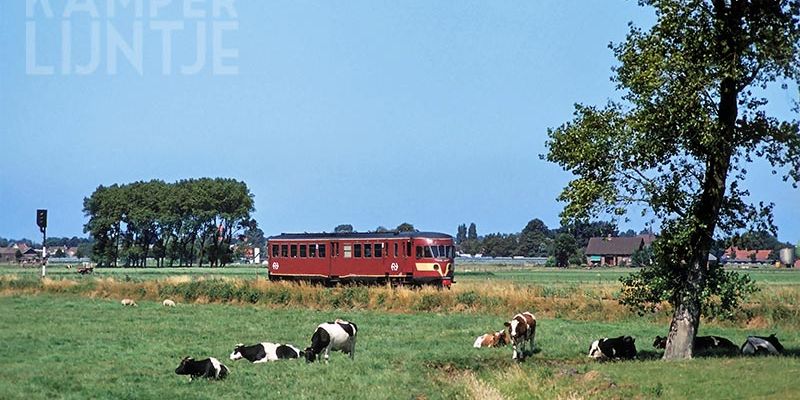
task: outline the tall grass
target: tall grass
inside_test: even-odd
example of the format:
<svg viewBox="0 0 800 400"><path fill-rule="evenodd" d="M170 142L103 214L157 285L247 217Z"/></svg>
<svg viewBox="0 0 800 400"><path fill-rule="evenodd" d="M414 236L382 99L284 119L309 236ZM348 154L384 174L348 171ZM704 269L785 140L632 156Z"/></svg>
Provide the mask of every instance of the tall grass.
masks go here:
<svg viewBox="0 0 800 400"><path fill-rule="evenodd" d="M577 283L563 285L529 284L506 281L470 281L459 283L451 290L440 290L428 287L418 289L389 287L343 286L328 288L303 283L273 282L263 279L248 279L223 277L210 279L181 276L145 280L112 278L68 279L38 279L8 275L0 277L0 294L64 293L94 298L150 300L157 301L168 298L184 303L215 303L256 304L276 308L307 308L319 310L376 310L400 313L407 312L450 312L492 314L506 318L519 311L530 310L540 317L569 319L581 321L621 321L643 318L652 322L667 323L672 313L668 304L662 304L658 313L642 317L633 313L617 302L620 286L616 283L582 285ZM800 292L793 286L764 285L731 320L705 322L714 325L759 328L781 327L800 328Z"/></svg>

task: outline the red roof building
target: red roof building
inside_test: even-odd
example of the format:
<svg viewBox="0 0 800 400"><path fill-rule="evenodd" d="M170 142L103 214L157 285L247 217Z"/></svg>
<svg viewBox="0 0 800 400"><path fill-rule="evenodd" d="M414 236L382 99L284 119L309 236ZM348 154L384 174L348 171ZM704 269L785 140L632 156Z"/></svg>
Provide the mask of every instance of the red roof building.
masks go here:
<svg viewBox="0 0 800 400"><path fill-rule="evenodd" d="M725 263L734 264L770 264L773 262L769 258L769 256L774 250L764 249L753 250L747 249L741 249L732 246L725 250L724 256L726 257Z"/></svg>

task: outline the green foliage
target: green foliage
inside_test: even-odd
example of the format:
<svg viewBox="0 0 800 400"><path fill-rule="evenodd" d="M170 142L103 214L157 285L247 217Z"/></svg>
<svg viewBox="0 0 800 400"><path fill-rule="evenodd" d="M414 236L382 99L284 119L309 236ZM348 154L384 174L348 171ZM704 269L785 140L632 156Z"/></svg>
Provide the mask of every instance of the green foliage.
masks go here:
<svg viewBox="0 0 800 400"><path fill-rule="evenodd" d="M570 258L577 252L578 246L575 237L567 233L562 233L555 237L554 248L554 258L557 267L564 268L568 266Z"/></svg>
<svg viewBox="0 0 800 400"><path fill-rule="evenodd" d="M347 233L354 232L354 227L350 224L340 224L334 228L334 232L337 233Z"/></svg>
<svg viewBox="0 0 800 400"><path fill-rule="evenodd" d="M638 268L644 267L652 265L653 257L653 250L652 246L645 246L640 249L634 251L631 257L631 266Z"/></svg>
<svg viewBox="0 0 800 400"><path fill-rule="evenodd" d="M217 178L186 179L170 184L157 180L120 185L100 186L89 197L84 199L84 212L89 219L84 229L95 240L91 256L101 265L117 265L120 261L126 266L145 266L148 258L154 258L160 266L168 259L170 266L176 259L180 265L208 262L213 266L221 266L230 262L232 253L230 246L244 228L252 241L263 241L263 231L259 236L256 222L250 219L250 213L254 210L253 197L245 183L230 179Z"/></svg>
<svg viewBox="0 0 800 400"><path fill-rule="evenodd" d="M412 224L405 222L397 226L396 230L399 232L413 232L417 231L413 224Z"/></svg>
<svg viewBox="0 0 800 400"><path fill-rule="evenodd" d="M553 235L550 229L539 218L529 221L519 236L519 245L517 251L518 255L530 257L542 257L547 256L552 245L553 241Z"/></svg>
<svg viewBox="0 0 800 400"><path fill-rule="evenodd" d="M467 239L467 228L466 224L460 224L457 229L457 233L455 237L455 241L456 245L459 245Z"/></svg>
<svg viewBox="0 0 800 400"><path fill-rule="evenodd" d="M777 170L784 170L783 180L800 181L800 120L781 121L768 115L766 94L774 88L792 97L798 93L787 84L800 85L800 0L786 0L781 2L644 0L639 3L655 8L657 21L649 31L632 25L625 41L611 47L620 63L613 78L623 98L601 107L576 105L573 120L549 132L547 160L555 162L575 176L558 198L567 203L561 217L568 221L581 221L600 214L624 216L632 204L641 205L662 222L662 239L654 251L654 265L623 281L626 287L624 302L633 305L666 299L676 307L675 321L690 321L682 327L697 327L701 312L724 313L739 303L736 297L748 294L747 282L731 274L720 273L717 266L705 266L715 233L729 234L745 228L774 231L771 204L752 205L747 202L748 191L742 187L749 163L761 156ZM722 296L721 306L709 307L709 301ZM667 350L672 355L683 358L689 353Z"/></svg>

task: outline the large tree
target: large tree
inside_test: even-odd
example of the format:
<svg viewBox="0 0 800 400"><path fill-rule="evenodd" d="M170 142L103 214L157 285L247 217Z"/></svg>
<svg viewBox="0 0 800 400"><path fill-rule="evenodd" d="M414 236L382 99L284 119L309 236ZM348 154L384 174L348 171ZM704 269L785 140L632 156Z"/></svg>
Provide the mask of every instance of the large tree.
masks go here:
<svg viewBox="0 0 800 400"><path fill-rule="evenodd" d="M745 228L769 228L774 232L771 216L772 204L754 206L747 202L748 193L742 186L750 161L761 156L796 187L800 177L800 135L797 120L782 120L767 113L767 95L797 96L800 79L800 0L640 0L641 4L655 8L656 22L649 30L632 25L625 41L612 47L620 63L613 78L623 98L601 107L576 105L575 119L549 132L547 159L559 164L576 176L559 196L567 204L562 215L567 220L608 213L623 216L630 205L640 203L661 222L661 237L654 245L654 265L624 280L624 302L645 311L664 299L674 307L664 358L671 359L691 358L701 315L711 316L733 310L752 284L745 278L706 262L714 235L728 235Z"/></svg>

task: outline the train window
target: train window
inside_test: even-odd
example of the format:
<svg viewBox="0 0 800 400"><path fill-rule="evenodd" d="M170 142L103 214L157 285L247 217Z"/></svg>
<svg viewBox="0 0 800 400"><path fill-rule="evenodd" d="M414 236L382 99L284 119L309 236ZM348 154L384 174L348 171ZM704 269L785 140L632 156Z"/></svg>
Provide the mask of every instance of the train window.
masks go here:
<svg viewBox="0 0 800 400"><path fill-rule="evenodd" d="M320 258L322 258L326 257L326 246L325 244L322 244L318 245L318 247L319 251L318 252Z"/></svg>
<svg viewBox="0 0 800 400"><path fill-rule="evenodd" d="M343 246L343 251L345 259L346 258L351 258L352 256L352 246L347 244Z"/></svg>
<svg viewBox="0 0 800 400"><path fill-rule="evenodd" d="M364 256L365 258L369 258L372 257L372 244L364 244Z"/></svg>
<svg viewBox="0 0 800 400"><path fill-rule="evenodd" d="M288 257L288 245L284 244L282 245L281 246L281 256L284 257Z"/></svg>
<svg viewBox="0 0 800 400"><path fill-rule="evenodd" d="M339 243L334 243L332 244L333 248L333 255L334 257L338 257L340 255L339 248Z"/></svg>
<svg viewBox="0 0 800 400"><path fill-rule="evenodd" d="M412 244L409 242L407 242L406 245L405 253L405 257L410 257L411 255Z"/></svg>
<svg viewBox="0 0 800 400"><path fill-rule="evenodd" d="M399 257L399 245L398 243L394 243L394 256L395 258Z"/></svg>
<svg viewBox="0 0 800 400"><path fill-rule="evenodd" d="M273 244L272 247L272 257L278 257L279 253L279 245L275 244Z"/></svg>
<svg viewBox="0 0 800 400"><path fill-rule="evenodd" d="M304 258L307 257L307 245L303 244L304 245L300 245L299 252L300 257Z"/></svg>
<svg viewBox="0 0 800 400"><path fill-rule="evenodd" d="M312 244L310 245L309 246L309 252L308 256L311 257L316 257L317 244Z"/></svg>
<svg viewBox="0 0 800 400"><path fill-rule="evenodd" d="M383 245L382 243L378 243L374 245L374 255L376 258L380 258L383 257Z"/></svg>
<svg viewBox="0 0 800 400"><path fill-rule="evenodd" d="M355 258L359 258L362 257L362 245L360 244L354 244L354 256Z"/></svg>
<svg viewBox="0 0 800 400"><path fill-rule="evenodd" d="M422 246L416 246L416 258L421 258L422 256Z"/></svg>
<svg viewBox="0 0 800 400"><path fill-rule="evenodd" d="M291 246L290 244L290 254L292 258L298 257L297 256L297 246L296 244L292 244Z"/></svg>

